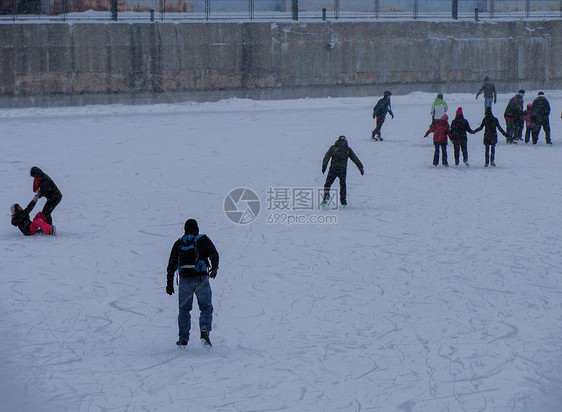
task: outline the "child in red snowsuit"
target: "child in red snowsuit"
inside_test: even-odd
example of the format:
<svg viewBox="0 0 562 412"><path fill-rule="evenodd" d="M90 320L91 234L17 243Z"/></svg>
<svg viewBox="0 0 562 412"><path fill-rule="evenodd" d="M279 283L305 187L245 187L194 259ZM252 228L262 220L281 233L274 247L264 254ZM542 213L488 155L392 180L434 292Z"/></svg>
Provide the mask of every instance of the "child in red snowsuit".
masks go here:
<svg viewBox="0 0 562 412"><path fill-rule="evenodd" d="M531 134L536 125L533 121L531 117L531 113L532 103L528 103L526 107L526 110L523 112L522 119L525 123L526 127L525 136L525 143L529 143L529 142L531 138Z"/></svg>
<svg viewBox="0 0 562 412"><path fill-rule="evenodd" d="M29 215L35 206L37 201L37 197L34 198L24 210L18 203L11 205L12 218L11 216L11 224L19 228L22 233L26 236L35 235L39 229L44 233L50 235L56 235L56 227L48 224L45 216L42 212L38 212L32 222Z"/></svg>
<svg viewBox="0 0 562 412"><path fill-rule="evenodd" d="M451 139L451 135L450 128L448 122L448 114L443 114L441 118L437 122L430 126L429 130L425 133L424 138L428 136L430 133L434 133L433 140L435 149L434 152L433 165L437 166L439 162L439 152L441 148L442 154L442 162L443 166L448 167L447 154L447 138Z"/></svg>

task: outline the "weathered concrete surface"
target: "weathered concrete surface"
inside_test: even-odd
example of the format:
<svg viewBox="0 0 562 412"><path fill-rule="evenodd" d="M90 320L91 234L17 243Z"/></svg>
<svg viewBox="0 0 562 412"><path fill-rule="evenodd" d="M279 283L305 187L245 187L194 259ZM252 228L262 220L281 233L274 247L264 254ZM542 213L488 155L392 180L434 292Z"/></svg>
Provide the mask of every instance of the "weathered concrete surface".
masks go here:
<svg viewBox="0 0 562 412"><path fill-rule="evenodd" d="M562 88L562 20L547 21L477 22L460 21L435 23L426 21L282 23L100 23L0 24L0 98L53 95L123 94L229 90L291 89L309 87L337 90L334 86L372 87L400 86L402 92L435 88L448 92L474 90L486 74L508 91L518 88Z"/></svg>

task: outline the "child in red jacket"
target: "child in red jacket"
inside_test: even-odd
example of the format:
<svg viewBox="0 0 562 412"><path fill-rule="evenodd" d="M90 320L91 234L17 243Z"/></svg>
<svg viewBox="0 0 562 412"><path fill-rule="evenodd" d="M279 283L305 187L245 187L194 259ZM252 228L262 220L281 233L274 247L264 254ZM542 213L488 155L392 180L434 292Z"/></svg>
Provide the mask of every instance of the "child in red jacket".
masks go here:
<svg viewBox="0 0 562 412"><path fill-rule="evenodd" d="M528 103L526 107L526 110L523 112L522 119L525 123L526 127L525 136L525 143L529 143L533 129L535 128L535 124L532 119L531 116L532 103Z"/></svg>
<svg viewBox="0 0 562 412"><path fill-rule="evenodd" d="M441 118L437 122L430 126L429 130L425 133L424 138L427 137L430 133L434 133L433 140L435 149L434 152L433 165L437 166L439 162L439 151L441 148L442 154L442 162L443 166L448 167L447 154L447 138L451 139L451 135L450 128L448 122L448 114L443 114Z"/></svg>

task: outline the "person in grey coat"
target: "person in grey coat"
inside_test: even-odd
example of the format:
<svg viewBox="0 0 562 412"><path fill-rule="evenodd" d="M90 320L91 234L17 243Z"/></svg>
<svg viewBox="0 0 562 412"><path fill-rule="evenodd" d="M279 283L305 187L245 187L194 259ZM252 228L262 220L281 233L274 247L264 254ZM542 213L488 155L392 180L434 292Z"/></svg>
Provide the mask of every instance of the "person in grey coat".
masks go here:
<svg viewBox="0 0 562 412"><path fill-rule="evenodd" d="M484 80L484 83L476 95L476 100L481 93L485 94L484 95L484 106L485 110L489 108L491 111L492 107L492 102L496 105L497 98L497 94L495 86L490 80L490 79L487 75Z"/></svg>

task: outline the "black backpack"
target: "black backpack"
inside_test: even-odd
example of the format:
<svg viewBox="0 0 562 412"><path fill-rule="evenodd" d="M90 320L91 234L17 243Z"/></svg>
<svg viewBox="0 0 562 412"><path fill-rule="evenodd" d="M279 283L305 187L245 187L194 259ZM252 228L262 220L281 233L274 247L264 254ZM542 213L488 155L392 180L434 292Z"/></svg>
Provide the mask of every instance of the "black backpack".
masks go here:
<svg viewBox="0 0 562 412"><path fill-rule="evenodd" d="M383 115L385 112L383 110L386 104L386 102L384 98L379 100L373 109L373 113L372 117L375 118L376 118L377 115Z"/></svg>
<svg viewBox="0 0 562 412"><path fill-rule="evenodd" d="M183 236L180 240L181 241L178 262L178 274L186 274L190 271L194 271L198 273L207 273L207 266L204 260L200 256L199 249L197 246L197 240L203 235L201 234L196 236L188 235Z"/></svg>

